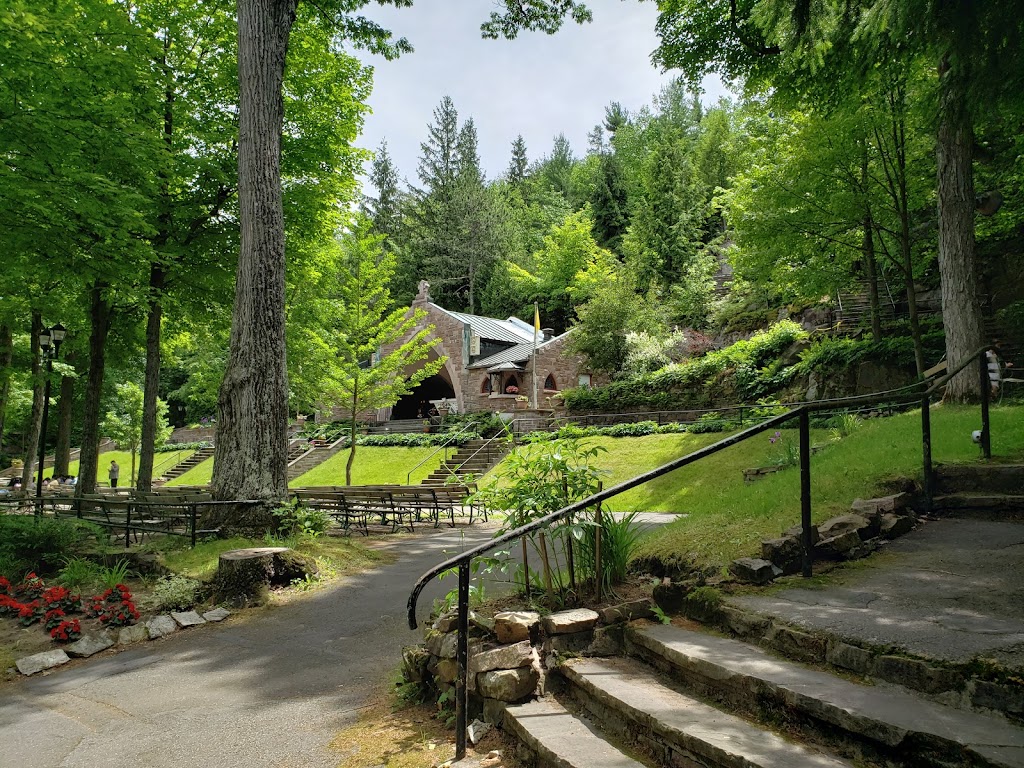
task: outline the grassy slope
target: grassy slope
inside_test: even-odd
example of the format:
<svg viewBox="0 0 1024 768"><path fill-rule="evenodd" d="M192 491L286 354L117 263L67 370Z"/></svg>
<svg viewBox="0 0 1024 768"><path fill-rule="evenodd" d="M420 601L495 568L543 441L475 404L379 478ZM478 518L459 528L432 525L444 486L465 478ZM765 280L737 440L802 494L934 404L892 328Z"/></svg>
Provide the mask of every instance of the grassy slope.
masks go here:
<svg viewBox="0 0 1024 768"><path fill-rule="evenodd" d="M405 484L408 471L435 452L436 448L386 447L359 446L357 450L353 473L353 483L359 485L384 484ZM344 450L289 483L291 487L302 487L345 484L345 468L348 458L348 452ZM188 472L172 481L167 485L205 485L211 481L213 464L212 458L198 465ZM425 463L413 473L412 482L417 484L439 466L443 453L438 453L434 459Z"/></svg>
<svg viewBox="0 0 1024 768"><path fill-rule="evenodd" d="M99 485L104 486L108 485L108 468L111 460L116 460L120 468L120 474L119 485L129 485L128 477L131 467L131 454L125 451L108 451L100 454L97 473ZM159 476L163 471L172 467L189 457L194 451L192 449L173 452L159 452L155 454L154 465L154 477ZM72 476L77 475L80 461L76 460L69 463L69 472ZM52 467L44 470L44 477L51 477L53 472ZM136 456L136 474L138 471L138 456Z"/></svg>
<svg viewBox="0 0 1024 768"><path fill-rule="evenodd" d="M742 469L767 465L778 451L766 433L612 499L608 506L617 511L638 510L688 513L688 517L661 529L642 544L642 554L694 553L704 563L724 563L736 557L758 554L760 540L778 536L781 531L800 522L799 469L792 467L748 485L742 478ZM812 493L814 518L818 522L846 510L854 498L874 495L885 479L900 476L920 477L921 465L920 413L914 412L891 418L866 421L857 432L833 444L827 430L813 430L812 443L829 445L812 459ZM671 459L721 439L723 435L680 435L590 439L609 450L598 457L597 464L608 471L605 487L656 467ZM979 452L969 436L981 424L978 408L939 407L933 410L933 456L936 463L977 460ZM993 452L998 457L1024 457L1024 407L993 408ZM784 430L784 439L796 441L796 430Z"/></svg>

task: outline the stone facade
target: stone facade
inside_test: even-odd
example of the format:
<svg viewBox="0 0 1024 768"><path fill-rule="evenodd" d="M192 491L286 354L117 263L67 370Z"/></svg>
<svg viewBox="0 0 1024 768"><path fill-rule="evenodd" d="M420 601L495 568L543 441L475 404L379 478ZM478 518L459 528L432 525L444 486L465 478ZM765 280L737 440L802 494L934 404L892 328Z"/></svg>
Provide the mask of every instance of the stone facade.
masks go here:
<svg viewBox="0 0 1024 768"><path fill-rule="evenodd" d="M532 325L516 318L501 320L448 311L430 301L429 286L424 281L410 311L422 310L425 315L416 330L433 325L431 337L435 340L434 359L444 355L447 359L438 375L428 388L423 385L406 398L414 402L446 398L453 399L459 412L510 412L518 410L544 411L564 409L557 394L566 388L607 383L607 377L591 371L582 357L569 351L567 347L569 333L547 338L541 337L534 354ZM386 409L375 415L378 420L404 417L409 408L401 403L393 409ZM537 403L533 402L533 361L537 366ZM510 357L515 358L497 366L491 364L495 358ZM439 388L451 389L438 397ZM381 354L387 354L392 348L385 347ZM508 392L509 387L515 387L516 392Z"/></svg>

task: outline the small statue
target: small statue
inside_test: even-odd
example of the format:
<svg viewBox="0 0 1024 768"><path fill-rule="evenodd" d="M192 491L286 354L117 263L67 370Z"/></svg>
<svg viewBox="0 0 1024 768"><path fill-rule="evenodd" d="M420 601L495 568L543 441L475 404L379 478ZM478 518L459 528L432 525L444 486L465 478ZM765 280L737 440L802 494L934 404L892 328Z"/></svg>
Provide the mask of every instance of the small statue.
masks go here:
<svg viewBox="0 0 1024 768"><path fill-rule="evenodd" d="M429 289L430 285L427 280L421 280L418 284L418 292L416 296L416 301L430 301Z"/></svg>

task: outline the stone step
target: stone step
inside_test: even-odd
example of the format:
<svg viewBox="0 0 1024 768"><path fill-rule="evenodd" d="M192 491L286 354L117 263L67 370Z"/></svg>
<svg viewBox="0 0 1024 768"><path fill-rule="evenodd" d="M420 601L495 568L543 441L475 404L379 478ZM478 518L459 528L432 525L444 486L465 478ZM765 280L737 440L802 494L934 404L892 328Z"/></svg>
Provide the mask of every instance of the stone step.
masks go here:
<svg viewBox="0 0 1024 768"><path fill-rule="evenodd" d="M901 688L863 685L772 656L766 650L738 641L671 626L631 627L627 632L627 650L673 676L688 689L758 717L763 710L788 714L791 719L830 739L841 739L850 747L866 751L869 755L903 764L944 766L961 765L1024 768L1024 729L997 717L958 710L925 700Z"/></svg>
<svg viewBox="0 0 1024 768"><path fill-rule="evenodd" d="M632 659L573 659L556 670L571 684L574 697L604 729L654 757L660 765L698 765L710 768L852 768L852 763L789 741L770 731L734 715L725 713L665 685L651 669Z"/></svg>
<svg viewBox="0 0 1024 768"><path fill-rule="evenodd" d="M997 513L999 520L1019 520L1024 519L1024 495L972 493L954 493L935 496L933 500L933 509L938 512L954 512L960 514L976 512L985 513Z"/></svg>
<svg viewBox="0 0 1024 768"><path fill-rule="evenodd" d="M970 493L1024 495L1024 464L963 464L961 465L941 465L935 468L936 490L940 493Z"/></svg>
<svg viewBox="0 0 1024 768"><path fill-rule="evenodd" d="M629 757L602 739L586 722L567 711L563 706L552 698L548 697L523 704L506 707L502 721L502 728L513 735L536 759L530 764L540 768L645 768L644 764Z"/></svg>

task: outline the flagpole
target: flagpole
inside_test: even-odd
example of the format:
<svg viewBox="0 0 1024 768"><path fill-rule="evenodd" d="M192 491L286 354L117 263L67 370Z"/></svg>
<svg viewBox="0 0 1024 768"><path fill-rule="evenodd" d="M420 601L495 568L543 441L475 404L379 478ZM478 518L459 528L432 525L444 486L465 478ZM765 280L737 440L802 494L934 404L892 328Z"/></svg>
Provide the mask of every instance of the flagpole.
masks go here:
<svg viewBox="0 0 1024 768"><path fill-rule="evenodd" d="M535 410L539 409L538 395L537 358L538 338L540 325L539 314L539 307L537 302L534 302L535 315L534 322L533 358L532 371L532 406Z"/></svg>

